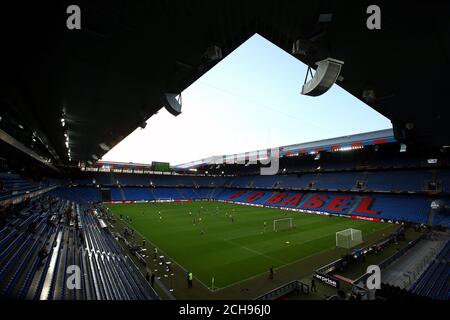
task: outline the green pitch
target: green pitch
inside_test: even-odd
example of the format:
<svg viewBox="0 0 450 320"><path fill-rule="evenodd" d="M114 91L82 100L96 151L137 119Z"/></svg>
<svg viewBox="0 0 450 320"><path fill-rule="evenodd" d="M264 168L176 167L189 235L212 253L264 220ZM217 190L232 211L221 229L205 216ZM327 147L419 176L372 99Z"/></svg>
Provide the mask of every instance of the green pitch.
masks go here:
<svg viewBox="0 0 450 320"><path fill-rule="evenodd" d="M132 227L186 270L193 272L194 276L209 287L213 276L215 279L215 288L221 288L257 275L268 272L270 266L276 268L324 251L335 248L335 232L350 228L361 229L363 237L382 229L388 229L391 225L350 219L297 213L281 210L204 201L206 202L147 204L115 204L107 206L117 216L130 217ZM295 228L277 232L273 231L273 220L287 217L293 218Z"/></svg>

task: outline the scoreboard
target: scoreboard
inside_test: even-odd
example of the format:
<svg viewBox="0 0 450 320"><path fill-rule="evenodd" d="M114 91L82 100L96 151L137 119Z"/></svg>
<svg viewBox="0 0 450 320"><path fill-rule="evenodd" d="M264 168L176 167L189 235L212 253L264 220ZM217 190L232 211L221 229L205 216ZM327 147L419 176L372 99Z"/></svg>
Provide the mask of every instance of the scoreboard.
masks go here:
<svg viewBox="0 0 450 320"><path fill-rule="evenodd" d="M170 170L170 164L166 162L152 162L152 164L151 166L153 171L165 172L169 172Z"/></svg>

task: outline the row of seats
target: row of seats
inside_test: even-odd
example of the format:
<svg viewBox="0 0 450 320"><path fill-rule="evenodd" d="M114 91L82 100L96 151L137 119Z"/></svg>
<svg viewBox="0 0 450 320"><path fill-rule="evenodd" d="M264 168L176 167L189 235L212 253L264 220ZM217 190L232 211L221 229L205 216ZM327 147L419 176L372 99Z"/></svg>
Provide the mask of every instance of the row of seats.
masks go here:
<svg viewBox="0 0 450 320"><path fill-rule="evenodd" d="M270 206L291 208L336 214L340 214L360 217L375 221L383 220L406 221L423 224L429 223L429 219L431 200L424 196L390 195L386 194L331 192L305 191L297 191L281 192L277 190L245 189L233 188L129 188L112 188L112 201L149 201L170 199L179 200L209 199ZM52 191L53 194L70 199L79 199L79 195L91 194L86 199L95 202L100 202L100 190L92 187L72 187L67 189L62 188ZM432 220L434 225L450 226L450 218L447 211L434 213Z"/></svg>
<svg viewBox="0 0 450 320"><path fill-rule="evenodd" d="M72 180L73 185L104 185L173 187L225 187L248 188L291 188L305 190L319 190L342 191L353 190L391 192L414 192L433 191L450 193L450 170L395 170L393 171L363 171L311 173L268 176L254 175L248 176L226 177L189 176L173 175L150 175L107 173L99 173L85 178Z"/></svg>
<svg viewBox="0 0 450 320"><path fill-rule="evenodd" d="M305 210L362 217L375 221L384 220L407 221L417 223L427 223L429 214L431 201L421 196L412 197L374 194L366 194L362 195L356 194L328 192L324 193L314 192L287 192L251 190L227 189L218 196L219 200L279 207L291 208Z"/></svg>
<svg viewBox="0 0 450 320"><path fill-rule="evenodd" d="M230 186L234 187L251 188L288 188L318 190L328 190L332 191L341 190L354 190L375 191L398 192L420 192L429 190L429 182L434 181L432 171L356 171L354 172L338 172L316 173L309 173L298 175L257 176L243 176L235 178L230 182ZM439 176L437 181L441 182L439 178L444 177L442 184L447 191L447 184L450 188L450 178L448 181L445 175Z"/></svg>
<svg viewBox="0 0 450 320"><path fill-rule="evenodd" d="M47 268L42 266L43 258L43 252L54 246L57 237L56 236L61 229L60 225L54 224L51 218L54 212L59 214L65 210L65 204L60 201L51 201L48 197L43 200L36 200L29 204L28 210L21 210L2 230L0 234L1 269L0 278L0 294L3 298L7 297L21 298L34 297L39 298L47 273ZM22 221L17 224L17 220ZM53 285L50 281L49 285Z"/></svg>
<svg viewBox="0 0 450 320"><path fill-rule="evenodd" d="M0 298L48 300L97 300L158 299L158 297L129 257L123 254L117 241L107 229L99 227L98 219L90 208L82 210L75 203L50 196L46 196L31 202L25 215L22 210L9 220L0 230ZM68 266L78 266L81 274L81 290L74 290L67 287Z"/></svg>
<svg viewBox="0 0 450 320"><path fill-rule="evenodd" d="M100 201L99 189L94 187L78 187L76 188L60 188L54 189L49 192L51 195L72 201L77 203L86 204L92 202L96 202Z"/></svg>
<svg viewBox="0 0 450 320"><path fill-rule="evenodd" d="M130 258L122 254L122 250L113 235L106 228L100 228L96 216L91 214L90 209L85 212L80 214L84 241L82 245L82 266L85 273L85 299L112 300L144 300L157 299L157 295L149 286L145 279L134 264Z"/></svg>
<svg viewBox="0 0 450 320"><path fill-rule="evenodd" d="M180 186L213 187L219 187L228 183L230 179L229 177L190 176L174 175L159 175L137 174L113 173L99 173L95 174L82 174L80 177L66 181L73 185L103 185L142 186L162 186L173 187Z"/></svg>
<svg viewBox="0 0 450 320"><path fill-rule="evenodd" d="M446 244L430 265L416 282L411 289L412 292L416 294L434 299L445 300L450 300L450 240Z"/></svg>
<svg viewBox="0 0 450 320"><path fill-rule="evenodd" d="M392 300L396 301L400 300L405 301L427 301L428 298L418 295L406 290L399 287L388 284L382 283L380 289L376 291L375 295L377 300Z"/></svg>
<svg viewBox="0 0 450 320"><path fill-rule="evenodd" d="M0 200L5 199L10 197L41 189L49 186L50 185L49 181L41 182L36 182L29 179L25 178L18 174L6 172L0 172Z"/></svg>
<svg viewBox="0 0 450 320"><path fill-rule="evenodd" d="M214 199L216 194L220 192L222 188L187 188L182 187L176 188L169 188L129 187L117 188L117 187L108 188L111 190L111 201L142 201L165 200L171 199L182 200L209 199ZM101 188L91 187L72 187L68 188L58 188L51 191L49 194L80 203L98 202L101 200L100 196Z"/></svg>

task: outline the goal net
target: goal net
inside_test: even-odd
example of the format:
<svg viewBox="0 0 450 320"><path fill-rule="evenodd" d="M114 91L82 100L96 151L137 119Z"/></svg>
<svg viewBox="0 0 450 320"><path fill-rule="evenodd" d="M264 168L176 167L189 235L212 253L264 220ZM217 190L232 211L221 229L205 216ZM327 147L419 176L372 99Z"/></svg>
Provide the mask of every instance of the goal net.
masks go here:
<svg viewBox="0 0 450 320"><path fill-rule="evenodd" d="M293 218L285 218L281 219L277 219L273 221L273 229L275 232L285 230L292 229L294 226L293 222Z"/></svg>
<svg viewBox="0 0 450 320"><path fill-rule="evenodd" d="M156 197L155 202L174 202L174 199L170 198L157 198Z"/></svg>
<svg viewBox="0 0 450 320"><path fill-rule="evenodd" d="M350 228L351 229L348 229L336 232L336 245L337 247L348 248L346 249L351 248L363 242L361 230L354 229Z"/></svg>

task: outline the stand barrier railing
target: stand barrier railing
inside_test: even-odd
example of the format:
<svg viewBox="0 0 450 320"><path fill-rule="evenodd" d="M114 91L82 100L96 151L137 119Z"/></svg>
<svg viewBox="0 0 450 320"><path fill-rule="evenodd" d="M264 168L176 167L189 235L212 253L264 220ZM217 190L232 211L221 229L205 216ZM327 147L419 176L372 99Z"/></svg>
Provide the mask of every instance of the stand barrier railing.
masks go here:
<svg viewBox="0 0 450 320"><path fill-rule="evenodd" d="M309 294L310 289L308 285L298 280L295 280L290 282L272 290L254 299L257 300L274 300L284 296L291 293L294 293L298 295L301 294Z"/></svg>

